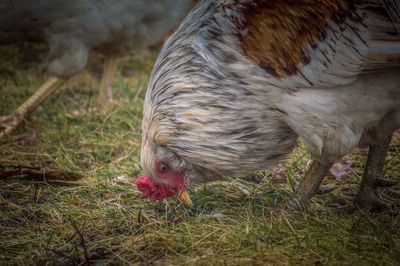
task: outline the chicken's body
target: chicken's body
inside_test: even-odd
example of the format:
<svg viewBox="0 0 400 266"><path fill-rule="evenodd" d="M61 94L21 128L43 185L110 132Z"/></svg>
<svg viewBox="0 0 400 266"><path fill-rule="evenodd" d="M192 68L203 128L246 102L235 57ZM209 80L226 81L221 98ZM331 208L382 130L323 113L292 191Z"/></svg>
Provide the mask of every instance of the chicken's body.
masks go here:
<svg viewBox="0 0 400 266"><path fill-rule="evenodd" d="M0 45L9 44L18 42L35 41L45 43L49 46L49 61L48 70L49 74L59 79L66 79L82 71L86 65L89 53L94 50L105 55L106 59L104 74L100 91L99 102L100 107L109 107L112 101L111 92L111 83L116 70L117 61L115 58L121 55L137 54L164 37L167 32L177 26L191 5L191 0L168 1L152 0L124 0L118 1L100 0L78 1L44 0L36 1L17 0L0 2ZM38 94L33 100L43 101L50 93L45 86L43 94ZM31 112L36 106L28 105L17 112ZM54 85L60 86L63 82L49 83L50 87ZM0 133L0 137L5 134Z"/></svg>
<svg viewBox="0 0 400 266"><path fill-rule="evenodd" d="M202 1L185 20L180 28L163 48L153 71L146 97L143 124L142 165L145 173L158 182L170 183L171 177L165 178L158 170L156 162L165 164L185 180L186 187L232 175L243 175L270 166L288 155L296 144L297 136L303 139L312 157L323 170L310 171L321 175L333 163L356 147L362 139L368 144L382 139L370 136L375 128L381 128L381 136L387 136L400 126L400 35L396 24L399 20L395 13L387 12L383 6L393 1L321 1L317 2L284 0L278 1ZM322 179L313 178L311 183L318 187ZM304 206L315 188L304 198Z"/></svg>

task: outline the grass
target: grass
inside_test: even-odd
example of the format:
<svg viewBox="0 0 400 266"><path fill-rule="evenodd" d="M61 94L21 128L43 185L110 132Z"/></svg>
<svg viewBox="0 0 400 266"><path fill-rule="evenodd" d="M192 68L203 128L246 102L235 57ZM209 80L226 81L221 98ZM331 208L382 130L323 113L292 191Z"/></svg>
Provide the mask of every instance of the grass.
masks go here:
<svg viewBox="0 0 400 266"><path fill-rule="evenodd" d="M310 161L301 142L286 163L290 183L280 184L271 182L271 171L261 171L250 177L200 187L191 192L194 205L187 209L173 199L158 203L149 202L140 197L134 186L116 181L118 176L136 176L141 173L139 162L141 132L140 127L144 93L155 55L141 60L124 60L114 88L119 106L107 113L84 112L95 104L99 82L89 71L75 77L60 91L39 107L32 117L7 140L0 142L0 165L40 166L81 176L81 178L57 180L42 178L0 178L0 265L48 264L67 265L74 264L211 265L398 265L400 261L400 215L386 213L346 212L345 207L351 203L361 178L366 150L356 150L345 159L353 159L354 167L350 174L343 178L339 189L331 193L315 197L311 209L306 212L288 212L283 208L295 185L304 173ZM37 50L23 53L14 46L0 49L0 91L1 97L0 114L5 115L18 106L42 84L47 76L42 65L38 64ZM400 168L400 136L396 135L388 157L386 171L388 175L398 175ZM383 199L395 202L400 202L400 187L398 185L381 193ZM98 66L98 62L89 68Z"/></svg>

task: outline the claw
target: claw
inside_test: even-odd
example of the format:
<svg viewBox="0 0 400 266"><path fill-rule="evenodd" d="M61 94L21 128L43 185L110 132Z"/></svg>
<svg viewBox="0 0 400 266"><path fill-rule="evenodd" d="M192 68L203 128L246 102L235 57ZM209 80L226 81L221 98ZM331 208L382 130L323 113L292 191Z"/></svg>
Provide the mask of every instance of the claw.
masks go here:
<svg viewBox="0 0 400 266"><path fill-rule="evenodd" d="M24 120L24 116L18 113L14 113L14 114L6 116L1 117L0 120L1 125L4 129L4 130L0 132L0 139L2 139L9 136L13 130L17 128Z"/></svg>
<svg viewBox="0 0 400 266"><path fill-rule="evenodd" d="M3 128L6 128L0 132L0 139L4 138L9 136L13 130L17 128L24 120L31 113L59 87L64 84L66 80L62 78L56 77L51 77L25 102L11 115L2 117L0 119L0 124L4 124Z"/></svg>
<svg viewBox="0 0 400 266"><path fill-rule="evenodd" d="M374 183L375 187L390 187L396 185L399 181L392 180L381 178L376 178Z"/></svg>
<svg viewBox="0 0 400 266"><path fill-rule="evenodd" d="M305 208L301 206L299 202L295 199L290 199L292 200L289 200L286 206L286 209L289 211L300 211Z"/></svg>
<svg viewBox="0 0 400 266"><path fill-rule="evenodd" d="M369 211L374 211L379 212L387 210L391 210L391 206L383 202L376 197L376 195L371 193L371 194L360 196L356 199L356 205L361 209L365 209Z"/></svg>
<svg viewBox="0 0 400 266"><path fill-rule="evenodd" d="M321 195L324 194L329 193L337 189L338 187L338 186L334 184L329 184L331 185L322 185L320 186L318 192L316 193Z"/></svg>
<svg viewBox="0 0 400 266"><path fill-rule="evenodd" d="M6 116L1 116L0 119L0 124L6 124L10 122L12 120L13 116L12 115L8 115ZM3 127L5 127L4 125Z"/></svg>

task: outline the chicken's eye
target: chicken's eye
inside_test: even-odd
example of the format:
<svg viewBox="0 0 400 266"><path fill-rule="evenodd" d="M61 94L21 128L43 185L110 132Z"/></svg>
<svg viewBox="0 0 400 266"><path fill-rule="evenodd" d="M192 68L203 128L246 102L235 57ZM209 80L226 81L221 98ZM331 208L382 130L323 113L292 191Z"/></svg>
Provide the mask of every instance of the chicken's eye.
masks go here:
<svg viewBox="0 0 400 266"><path fill-rule="evenodd" d="M159 171L162 173L166 173L168 169L168 165L162 162L161 162L159 166Z"/></svg>

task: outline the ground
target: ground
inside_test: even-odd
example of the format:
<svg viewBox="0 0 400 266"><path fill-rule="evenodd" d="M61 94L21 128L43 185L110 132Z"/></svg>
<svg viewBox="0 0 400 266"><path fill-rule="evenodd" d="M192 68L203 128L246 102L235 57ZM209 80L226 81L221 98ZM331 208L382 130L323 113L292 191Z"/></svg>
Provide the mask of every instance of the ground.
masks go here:
<svg viewBox="0 0 400 266"><path fill-rule="evenodd" d="M339 183L339 189L331 193L315 197L310 210L303 212L288 212L283 208L297 182L303 175L310 161L301 142L288 160L284 162L287 179L274 182L271 178L271 171L260 171L253 176L212 185L203 186L191 191L193 206L186 209L173 198L158 204L142 199L134 186L120 177L141 175L139 160L141 132L140 128L144 94L155 54L140 60L129 59L123 60L114 89L118 106L109 112L87 112L95 105L99 84L99 59L95 59L86 72L70 80L67 85L38 108L31 118L8 139L0 141L0 265L39 264L69 265L73 264L206 265L214 264L219 265L398 265L400 261L400 185L386 190L379 195L386 201L397 202L392 212L372 213L361 211L348 211L359 184L366 155L366 150L356 150L343 160L353 160L352 170L338 182L331 176L327 181ZM44 65L39 63L44 51L23 45L19 47L6 47L0 49L0 115L5 115L22 103L47 77ZM400 172L400 135L396 135L391 147L386 166L386 174L393 177ZM28 174L10 176L9 171L24 171ZM40 167L45 167L48 174L40 173ZM31 168L39 167L39 172Z"/></svg>

